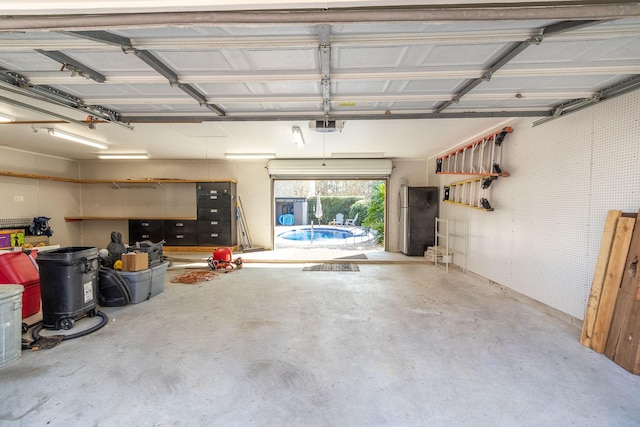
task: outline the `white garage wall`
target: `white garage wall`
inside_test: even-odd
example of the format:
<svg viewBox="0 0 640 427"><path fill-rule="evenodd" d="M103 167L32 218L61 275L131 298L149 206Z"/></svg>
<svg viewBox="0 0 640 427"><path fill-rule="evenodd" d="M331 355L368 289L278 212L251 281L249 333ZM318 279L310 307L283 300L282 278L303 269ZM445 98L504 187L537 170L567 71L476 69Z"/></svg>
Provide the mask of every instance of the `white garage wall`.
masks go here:
<svg viewBox="0 0 640 427"><path fill-rule="evenodd" d="M89 162L81 162L81 179L112 179L116 180L157 178L205 180L235 180L238 184L238 192L241 198L254 245L269 248L271 239L269 205L270 183L265 162L189 161L149 161ZM121 189L115 189L111 184L83 184L81 209L84 216L155 216L196 217L196 199L195 184L170 184L156 185L121 185ZM114 221L92 220L82 222L82 244L104 247L109 241L111 231L121 231L124 240L128 241L128 221Z"/></svg>
<svg viewBox="0 0 640 427"><path fill-rule="evenodd" d="M46 216L50 218L49 224L54 232L51 243L67 246L73 242L79 234L80 225L76 223L65 223L64 216L77 215L79 207L80 194L77 184L42 180L7 177L1 176L0 181L0 218L4 219L25 218L31 218L39 216ZM62 177L67 178L78 178L79 170L78 162L16 150L0 147L0 170L27 174Z"/></svg>
<svg viewBox="0 0 640 427"><path fill-rule="evenodd" d="M613 209L636 213L640 206L640 90L532 128L530 120L517 120L509 124L515 129L503 142L503 167L511 176L500 179L492 185L490 201L496 211L488 212L442 203L441 216L456 220L460 230L466 229L466 244L461 237L456 239L456 246L461 252L454 255L454 262L472 271L542 302L579 319L583 318L607 211ZM439 175L440 185L459 180L451 176Z"/></svg>

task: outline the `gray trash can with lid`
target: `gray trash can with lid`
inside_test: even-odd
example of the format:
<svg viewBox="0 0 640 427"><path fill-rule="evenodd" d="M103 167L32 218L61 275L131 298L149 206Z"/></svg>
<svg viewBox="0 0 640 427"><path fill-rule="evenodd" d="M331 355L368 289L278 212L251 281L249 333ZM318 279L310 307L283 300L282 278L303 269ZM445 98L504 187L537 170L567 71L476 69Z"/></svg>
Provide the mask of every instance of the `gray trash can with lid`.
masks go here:
<svg viewBox="0 0 640 427"><path fill-rule="evenodd" d="M98 249L94 247L72 246L39 253L37 260L40 271L40 279L42 302L43 326L48 329L70 329L76 320L86 315L95 316L98 297L98 274L99 268Z"/></svg>

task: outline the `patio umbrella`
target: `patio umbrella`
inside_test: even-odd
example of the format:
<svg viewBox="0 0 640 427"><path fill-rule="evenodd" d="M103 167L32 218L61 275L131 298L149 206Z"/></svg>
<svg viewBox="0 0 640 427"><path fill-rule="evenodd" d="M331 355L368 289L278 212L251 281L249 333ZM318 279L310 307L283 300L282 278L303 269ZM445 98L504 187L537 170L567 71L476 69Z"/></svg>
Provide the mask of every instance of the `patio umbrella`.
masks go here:
<svg viewBox="0 0 640 427"><path fill-rule="evenodd" d="M315 216L318 220L320 224L320 219L322 218L323 214L322 210L321 199L319 195L317 195L317 203L316 207Z"/></svg>

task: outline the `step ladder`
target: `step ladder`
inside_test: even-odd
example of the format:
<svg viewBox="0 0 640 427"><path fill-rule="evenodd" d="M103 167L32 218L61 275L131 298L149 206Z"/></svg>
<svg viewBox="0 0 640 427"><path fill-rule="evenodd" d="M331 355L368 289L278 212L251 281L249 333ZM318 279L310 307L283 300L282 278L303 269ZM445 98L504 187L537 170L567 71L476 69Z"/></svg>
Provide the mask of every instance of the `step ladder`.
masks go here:
<svg viewBox="0 0 640 427"><path fill-rule="evenodd" d="M514 130L510 127L506 127L501 130L492 133L465 146L452 151L437 158L436 163L436 174L458 174L483 176L505 177L509 174L501 170L502 144L505 136Z"/></svg>
<svg viewBox="0 0 640 427"><path fill-rule="evenodd" d="M494 211L489 201L490 187L493 181L497 180L497 176L483 176L462 181L454 182L444 186L444 196L443 201L450 203L474 208L486 211Z"/></svg>

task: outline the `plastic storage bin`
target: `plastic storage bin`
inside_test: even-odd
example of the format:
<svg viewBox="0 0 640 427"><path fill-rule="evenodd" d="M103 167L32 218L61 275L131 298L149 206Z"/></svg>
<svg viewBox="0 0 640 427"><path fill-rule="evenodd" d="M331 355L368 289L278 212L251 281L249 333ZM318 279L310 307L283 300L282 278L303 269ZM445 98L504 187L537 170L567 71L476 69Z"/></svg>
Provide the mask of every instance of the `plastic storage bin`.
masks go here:
<svg viewBox="0 0 640 427"><path fill-rule="evenodd" d="M98 249L94 247L66 247L40 253L37 258L37 262L40 268L40 279L42 300L43 326L48 329L70 329L78 318L86 314L92 316L96 314L98 291L97 285L99 264L98 257Z"/></svg>
<svg viewBox="0 0 640 427"><path fill-rule="evenodd" d="M148 269L144 270L132 272L124 271L118 273L124 280L128 288L130 297L130 303L136 304L148 300L151 296L152 269Z"/></svg>
<svg viewBox="0 0 640 427"><path fill-rule="evenodd" d="M0 255L0 285L11 284L21 284L24 288L22 295L22 320L36 314L40 311L41 303L40 278L37 267L25 252L9 252ZM33 258L37 258L37 250L32 250L31 255Z"/></svg>
<svg viewBox="0 0 640 427"><path fill-rule="evenodd" d="M11 284L13 285L0 286L0 366L3 366L19 358L21 354L21 339L22 335L21 314L23 286L18 284Z"/></svg>
<svg viewBox="0 0 640 427"><path fill-rule="evenodd" d="M152 273L151 284L150 297L155 296L164 291L165 281L165 276L170 262L164 262L151 268Z"/></svg>

